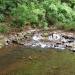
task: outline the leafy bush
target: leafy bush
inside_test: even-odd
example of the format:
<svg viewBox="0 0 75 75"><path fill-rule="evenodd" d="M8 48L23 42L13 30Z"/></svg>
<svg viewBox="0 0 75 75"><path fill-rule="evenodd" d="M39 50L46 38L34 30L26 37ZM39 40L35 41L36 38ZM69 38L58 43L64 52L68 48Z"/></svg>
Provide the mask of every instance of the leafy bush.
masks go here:
<svg viewBox="0 0 75 75"><path fill-rule="evenodd" d="M12 10L12 8L16 8L18 5L19 3L20 5L23 0L0 0L0 13L5 14L10 14L10 13Z"/></svg>
<svg viewBox="0 0 75 75"><path fill-rule="evenodd" d="M19 5L18 7L13 9L12 13L13 17L12 21L15 26L17 25L17 27L21 27L25 22L29 21L29 16L31 13L30 9L28 9L30 8L25 5Z"/></svg>
<svg viewBox="0 0 75 75"><path fill-rule="evenodd" d="M6 19L5 18L3 14L0 14L0 22L2 22Z"/></svg>
<svg viewBox="0 0 75 75"><path fill-rule="evenodd" d="M40 27L47 28L48 26L57 24L62 23L64 27L66 27L70 26L70 28L75 25L75 10L74 8L75 4L75 0L0 0L0 22L4 21L6 15L11 15L12 17L12 23L11 25L16 27L20 27L19 28L24 26L25 25L27 24L25 23L30 23L33 27L37 27L35 26ZM69 24L71 25L68 25ZM66 26L67 25L69 26Z"/></svg>
<svg viewBox="0 0 75 75"><path fill-rule="evenodd" d="M34 25L38 24L38 26L40 22L43 21L43 20L45 16L45 9L41 6L37 6L39 5L34 4L34 2L30 2L32 3L29 5L24 4L20 5L18 6L20 7L18 7L12 11L12 15L14 16L16 21L18 21L16 24L16 26L18 22L19 24L17 25L21 24L20 21L21 23L22 21L22 25L26 23L26 22L30 22L32 25L36 24ZM19 20L17 20L17 19L18 19Z"/></svg>

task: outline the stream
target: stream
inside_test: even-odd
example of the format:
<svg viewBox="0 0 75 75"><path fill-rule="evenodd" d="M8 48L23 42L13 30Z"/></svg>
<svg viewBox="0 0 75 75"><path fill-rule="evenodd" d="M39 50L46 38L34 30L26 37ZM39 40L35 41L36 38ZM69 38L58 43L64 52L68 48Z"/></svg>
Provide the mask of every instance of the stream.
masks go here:
<svg viewBox="0 0 75 75"><path fill-rule="evenodd" d="M6 39L6 43L4 44L9 45L15 44L20 45L27 47L31 47L36 48L36 47L43 48L53 48L62 50L66 49L73 50L74 52L75 48L75 34L70 32L69 34L69 32L55 31L46 30L48 31L41 30L43 31L35 29L34 29L26 31L25 31L18 33L17 33L13 35L12 34L7 37Z"/></svg>
<svg viewBox="0 0 75 75"><path fill-rule="evenodd" d="M49 51L53 50L52 51L54 50L55 52L58 51L58 52L62 51L65 52L63 51L67 50L65 51L70 50L74 52L75 52L75 33L60 31L54 31L46 30L48 31L33 29L31 29L31 30L19 32L20 33L10 34L6 37L4 39L4 49L2 48L0 48L0 72L5 71L7 71L7 68L11 67L11 66L17 62L20 63L21 60L27 62L27 61L29 62L34 58L30 57L33 55L35 56L37 52L37 56L38 55L40 54L41 56L41 52L43 55L43 50L45 54L45 51Z"/></svg>

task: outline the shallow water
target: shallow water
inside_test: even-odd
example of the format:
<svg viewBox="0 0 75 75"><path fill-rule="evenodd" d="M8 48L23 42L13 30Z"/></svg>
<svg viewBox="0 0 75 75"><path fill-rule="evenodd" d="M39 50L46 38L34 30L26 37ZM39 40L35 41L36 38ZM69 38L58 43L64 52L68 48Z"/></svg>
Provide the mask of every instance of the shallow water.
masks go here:
<svg viewBox="0 0 75 75"><path fill-rule="evenodd" d="M10 35L7 40L6 43L8 43L8 45L10 45L14 43L17 44L22 45L26 47L33 47L37 48L35 47L44 48L52 48L64 50L65 49L75 50L75 34L73 33L72 33L67 32L69 33L65 32L51 31L53 32L47 31L41 31L43 32L39 31L33 30L35 31L30 32L32 31L18 33L15 35Z"/></svg>
<svg viewBox="0 0 75 75"><path fill-rule="evenodd" d="M58 51L62 51L57 49L44 48L40 48L36 47L37 48L29 47L30 48L22 46L18 46L16 47L11 47L3 48L3 51L0 50L0 70L5 68L9 66L7 65L9 65L17 61L22 59L22 57L27 57L31 55L33 54L31 53L37 53L42 51L46 52L45 51L53 50Z"/></svg>
<svg viewBox="0 0 75 75"><path fill-rule="evenodd" d="M48 70L48 65L49 67L52 65L48 64L49 63L53 64L52 67L57 64L59 64L57 66L61 65L61 66L65 64L66 62L66 66L69 62L73 62L74 57L75 55L75 54L72 53L66 50L62 51L62 50L55 49L45 48L37 48L39 47L33 48L27 48L23 46L18 46L14 47L9 47L2 49L3 51L0 50L0 72L1 72L0 75L13 75L13 73L16 68L17 70L19 65L20 67L20 64L22 68L23 66L21 65L23 64L26 69L24 70L26 74L27 70L28 70L28 74L30 71L31 70L27 68L32 66L31 71L34 66L37 68L38 68L38 66L36 66L36 61L38 65L40 64L38 63L43 63L40 65L44 65L41 67L45 68L45 67L44 64L47 65L46 70L47 68ZM8 72L13 71L13 72L10 73L12 74L1 74L3 72L7 72L10 71ZM15 64L15 66L11 66L14 64ZM22 64L19 62L23 61L22 62ZM16 64L17 61L19 64ZM40 66L39 65L39 70L40 70ZM69 59L72 57L73 59ZM37 71L39 72L38 69ZM33 72L35 72L34 70ZM43 70L42 72L44 72ZM15 73L14 75L16 75ZM37 75L36 73L35 75ZM62 65L61 64L62 62Z"/></svg>
<svg viewBox="0 0 75 75"><path fill-rule="evenodd" d="M32 55L33 51L35 52L39 51L38 52L42 50L46 50L46 49L38 48L26 48L22 46L23 47L18 47L20 46L16 47L13 48L13 47L4 48L4 50L7 50L0 53L0 69L2 69L6 67L9 67L7 66L17 61L23 59L21 58L25 56L28 57L31 53ZM47 50L48 50L49 49L47 49Z"/></svg>

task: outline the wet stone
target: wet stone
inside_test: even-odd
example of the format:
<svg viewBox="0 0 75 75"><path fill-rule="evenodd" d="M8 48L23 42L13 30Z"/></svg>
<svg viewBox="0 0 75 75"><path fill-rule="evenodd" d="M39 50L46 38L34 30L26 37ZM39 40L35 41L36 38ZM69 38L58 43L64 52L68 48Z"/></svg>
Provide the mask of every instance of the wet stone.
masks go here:
<svg viewBox="0 0 75 75"><path fill-rule="evenodd" d="M16 35L9 35L5 40L6 45L10 45L11 43L14 44L12 43L20 44L24 46L34 47L49 48L63 49L67 49L67 48L71 50L75 50L75 35L70 33L70 35L68 32L68 34L65 32L59 32L51 31L53 32L49 31L38 31L37 29L37 32L34 28L34 30L30 30L25 32L14 34Z"/></svg>

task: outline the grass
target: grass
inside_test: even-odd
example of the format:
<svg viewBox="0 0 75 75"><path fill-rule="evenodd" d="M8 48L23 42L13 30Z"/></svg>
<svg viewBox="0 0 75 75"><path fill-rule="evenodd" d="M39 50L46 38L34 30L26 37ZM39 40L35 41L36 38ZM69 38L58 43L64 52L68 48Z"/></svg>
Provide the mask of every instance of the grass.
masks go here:
<svg viewBox="0 0 75 75"><path fill-rule="evenodd" d="M69 23L57 23L56 25L57 29L59 29L69 31L75 31L75 23L71 22Z"/></svg>
<svg viewBox="0 0 75 75"><path fill-rule="evenodd" d="M42 50L44 49L28 49L22 48L20 49L19 47L19 50L14 50L7 53L9 54L5 54L5 52L3 56L1 56L0 55L0 60L1 60L1 57L4 57L5 59L1 61L4 61L4 63L2 63L6 66L4 67L3 65L3 70L1 70L1 74L0 75L75 75L75 53L72 52L67 50L65 51L61 51L50 49ZM14 52L12 52L15 51L15 55L14 57ZM6 61L9 59L11 61ZM5 70L5 73L2 73L2 71L4 72ZM1 65L1 63L0 61L0 65ZM11 59L10 57L11 55ZM16 58L16 62L15 60ZM19 54L20 53L22 54Z"/></svg>

